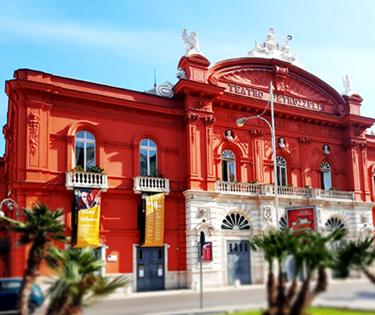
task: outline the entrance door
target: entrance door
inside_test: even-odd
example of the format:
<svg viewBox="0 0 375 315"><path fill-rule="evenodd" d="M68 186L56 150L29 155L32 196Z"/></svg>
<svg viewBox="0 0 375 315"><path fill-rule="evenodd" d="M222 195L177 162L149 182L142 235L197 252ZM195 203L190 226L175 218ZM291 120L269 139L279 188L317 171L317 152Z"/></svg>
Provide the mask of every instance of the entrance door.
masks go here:
<svg viewBox="0 0 375 315"><path fill-rule="evenodd" d="M9 272L9 246L7 242L2 242L2 240L0 237L0 278L3 278L8 276Z"/></svg>
<svg viewBox="0 0 375 315"><path fill-rule="evenodd" d="M149 291L164 290L165 288L164 248L162 247L137 247L137 291Z"/></svg>
<svg viewBox="0 0 375 315"><path fill-rule="evenodd" d="M228 261L227 265L228 283L229 285L233 285L237 279L242 284L251 284L250 263L250 247L247 241L227 241L227 253Z"/></svg>

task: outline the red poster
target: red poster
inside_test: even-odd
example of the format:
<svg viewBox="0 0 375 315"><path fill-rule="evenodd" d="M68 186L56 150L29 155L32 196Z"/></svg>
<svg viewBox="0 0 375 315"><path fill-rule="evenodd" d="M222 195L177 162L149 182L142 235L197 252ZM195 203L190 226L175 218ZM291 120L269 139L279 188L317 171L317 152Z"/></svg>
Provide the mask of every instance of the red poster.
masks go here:
<svg viewBox="0 0 375 315"><path fill-rule="evenodd" d="M300 231L309 230L317 230L316 217L316 206L307 206L305 207L298 207L286 208L287 217L288 223L288 228L296 232Z"/></svg>
<svg viewBox="0 0 375 315"><path fill-rule="evenodd" d="M202 261L212 261L212 242L208 242L203 245L203 250Z"/></svg>

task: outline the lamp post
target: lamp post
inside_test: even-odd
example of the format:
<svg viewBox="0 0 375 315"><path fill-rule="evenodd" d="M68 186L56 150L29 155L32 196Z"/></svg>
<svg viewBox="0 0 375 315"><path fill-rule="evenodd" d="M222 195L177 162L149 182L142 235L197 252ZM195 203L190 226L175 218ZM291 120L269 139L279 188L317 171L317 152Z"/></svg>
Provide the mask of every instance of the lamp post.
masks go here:
<svg viewBox="0 0 375 315"><path fill-rule="evenodd" d="M268 104L265 110L259 115L248 117L243 117L237 120L236 123L238 127L242 127L246 122L247 120L254 119L260 119L264 121L270 129L271 130L272 144L273 155L274 173L274 191L275 197L276 219L276 229L279 230L279 213L278 208L279 210L278 195L278 183L277 176L276 153L276 145L275 134L274 117L273 94L272 88L273 90L272 80L270 83L270 93L271 115L271 125L268 120L261 116L265 113L265 112L268 106Z"/></svg>
<svg viewBox="0 0 375 315"><path fill-rule="evenodd" d="M12 199L10 198L6 198L0 202L0 217L4 217L5 215L5 214L2 210L4 204L10 210L16 209L16 214L18 214L18 206L16 202Z"/></svg>

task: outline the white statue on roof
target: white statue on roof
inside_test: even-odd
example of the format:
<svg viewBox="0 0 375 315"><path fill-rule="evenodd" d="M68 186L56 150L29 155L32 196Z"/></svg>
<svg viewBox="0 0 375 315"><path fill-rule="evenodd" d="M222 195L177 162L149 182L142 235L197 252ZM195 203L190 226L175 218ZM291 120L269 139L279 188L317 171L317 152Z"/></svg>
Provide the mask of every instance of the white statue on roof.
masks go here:
<svg viewBox="0 0 375 315"><path fill-rule="evenodd" d="M185 56L189 56L193 54L202 54L199 48L199 42L197 38L199 34L193 31L191 32L190 36L188 35L187 30L188 29L184 29L182 33L182 38L186 45L185 52Z"/></svg>
<svg viewBox="0 0 375 315"><path fill-rule="evenodd" d="M352 90L353 76L351 77L348 76L350 75L346 75L341 79L343 79L343 83L345 90L342 94L345 95L350 96L356 93Z"/></svg>
<svg viewBox="0 0 375 315"><path fill-rule="evenodd" d="M255 40L255 45L254 49L248 52L248 57L256 57L272 59L273 58L283 60L291 63L299 67L303 67L301 64L297 63L297 56L291 54L290 50L289 43L292 38L292 35L284 36L276 35L274 28L271 27L265 41L260 44ZM276 39L285 39L284 44L277 42Z"/></svg>

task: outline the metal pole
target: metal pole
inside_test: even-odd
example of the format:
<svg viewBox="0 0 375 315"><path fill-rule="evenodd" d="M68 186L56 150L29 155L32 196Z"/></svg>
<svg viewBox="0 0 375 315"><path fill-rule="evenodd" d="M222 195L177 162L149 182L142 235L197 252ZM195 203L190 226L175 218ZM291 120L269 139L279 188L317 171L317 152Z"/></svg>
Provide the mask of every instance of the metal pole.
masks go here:
<svg viewBox="0 0 375 315"><path fill-rule="evenodd" d="M270 83L270 92L271 112L271 121L272 129L271 127L272 143L273 156L274 170L274 190L275 198L276 218L276 229L279 230L279 213L278 192L278 184L277 175L276 154L276 144L275 135L274 114L273 93L273 89L272 80Z"/></svg>
<svg viewBox="0 0 375 315"><path fill-rule="evenodd" d="M199 246L199 251L200 269L200 309L203 309L203 273L202 266L202 247L200 243L201 242L198 242Z"/></svg>

